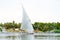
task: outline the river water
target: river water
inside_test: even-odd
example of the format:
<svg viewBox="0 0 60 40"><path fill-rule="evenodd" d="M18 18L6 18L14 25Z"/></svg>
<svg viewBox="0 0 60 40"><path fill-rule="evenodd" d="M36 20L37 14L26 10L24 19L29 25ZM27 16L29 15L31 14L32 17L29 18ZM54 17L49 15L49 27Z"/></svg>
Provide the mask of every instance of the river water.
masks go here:
<svg viewBox="0 0 60 40"><path fill-rule="evenodd" d="M25 34L13 33L15 34L11 33L13 34L5 33L0 33L0 40L60 40L60 36L59 35L57 36L51 36L53 35L49 36L45 35L46 36L42 35L38 35L30 34Z"/></svg>

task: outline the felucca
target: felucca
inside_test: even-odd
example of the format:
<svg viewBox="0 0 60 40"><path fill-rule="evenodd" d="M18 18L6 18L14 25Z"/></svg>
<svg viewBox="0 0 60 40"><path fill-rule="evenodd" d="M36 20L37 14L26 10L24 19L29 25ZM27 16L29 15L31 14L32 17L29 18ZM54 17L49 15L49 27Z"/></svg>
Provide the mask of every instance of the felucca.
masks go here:
<svg viewBox="0 0 60 40"><path fill-rule="evenodd" d="M33 31L33 27L29 18L24 8L23 7L22 5L23 13L23 15L21 27L22 31L26 33L33 33L34 29Z"/></svg>

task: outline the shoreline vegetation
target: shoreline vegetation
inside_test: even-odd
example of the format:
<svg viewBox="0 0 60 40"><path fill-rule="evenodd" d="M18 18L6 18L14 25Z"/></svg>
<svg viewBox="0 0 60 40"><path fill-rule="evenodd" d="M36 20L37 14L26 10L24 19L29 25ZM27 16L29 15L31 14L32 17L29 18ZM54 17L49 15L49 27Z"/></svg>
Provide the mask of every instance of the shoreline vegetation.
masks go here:
<svg viewBox="0 0 60 40"><path fill-rule="evenodd" d="M55 22L52 22L52 23L43 23L43 22L36 22L32 24L34 29L34 32L54 32L54 33L60 33L60 22L55 23ZM0 23L0 32L2 32L4 30L8 32L21 32L22 30L20 28L21 27L21 23L15 23L15 21L12 22ZM23 31L24 31L24 30Z"/></svg>

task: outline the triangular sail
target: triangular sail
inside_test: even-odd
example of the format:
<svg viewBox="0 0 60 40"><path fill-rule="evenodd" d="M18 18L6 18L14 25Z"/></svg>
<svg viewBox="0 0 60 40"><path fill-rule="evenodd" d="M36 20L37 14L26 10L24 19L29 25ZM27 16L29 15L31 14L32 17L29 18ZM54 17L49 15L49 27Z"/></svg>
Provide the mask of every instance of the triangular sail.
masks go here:
<svg viewBox="0 0 60 40"><path fill-rule="evenodd" d="M29 18L26 13L26 12L22 6L23 10L23 16L22 20L21 29L27 31L28 33L32 33L33 31L33 27Z"/></svg>

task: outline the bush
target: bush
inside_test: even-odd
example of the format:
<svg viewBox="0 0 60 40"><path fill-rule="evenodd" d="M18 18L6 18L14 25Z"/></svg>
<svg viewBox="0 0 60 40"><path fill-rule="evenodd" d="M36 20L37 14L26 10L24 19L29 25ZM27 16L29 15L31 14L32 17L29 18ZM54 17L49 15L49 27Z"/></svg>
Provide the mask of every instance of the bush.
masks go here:
<svg viewBox="0 0 60 40"><path fill-rule="evenodd" d="M0 32L2 32L2 29L0 27Z"/></svg>
<svg viewBox="0 0 60 40"><path fill-rule="evenodd" d="M60 30L54 30L55 33L60 33Z"/></svg>

